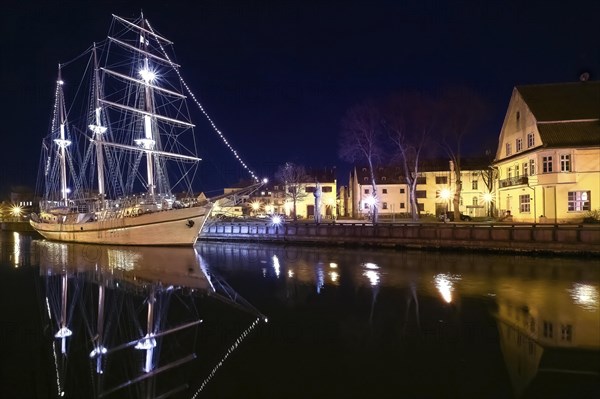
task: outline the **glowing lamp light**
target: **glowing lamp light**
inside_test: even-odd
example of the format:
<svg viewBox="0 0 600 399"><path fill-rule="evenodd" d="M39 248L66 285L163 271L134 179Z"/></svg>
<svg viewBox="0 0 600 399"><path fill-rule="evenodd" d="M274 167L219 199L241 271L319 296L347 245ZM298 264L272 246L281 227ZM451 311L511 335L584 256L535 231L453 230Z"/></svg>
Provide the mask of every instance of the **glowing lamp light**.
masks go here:
<svg viewBox="0 0 600 399"><path fill-rule="evenodd" d="M484 201L489 203L490 202L491 202L493 198L492 194L488 192L488 193L483 194L483 199Z"/></svg>
<svg viewBox="0 0 600 399"><path fill-rule="evenodd" d="M451 196L452 194L450 190L446 188L445 188L441 190L439 195L441 199L446 200L447 200L452 197Z"/></svg>
<svg viewBox="0 0 600 399"><path fill-rule="evenodd" d="M261 205L262 204L258 201L255 201L250 204L252 209L252 210L257 211L260 209Z"/></svg>
<svg viewBox="0 0 600 399"><path fill-rule="evenodd" d="M268 178L263 178L262 182L264 183L262 184L267 184L268 182Z"/></svg>
<svg viewBox="0 0 600 399"><path fill-rule="evenodd" d="M139 73L142 79L145 83L152 83L156 78L157 77L155 73L152 71L148 69L144 68L139 71Z"/></svg>
<svg viewBox="0 0 600 399"><path fill-rule="evenodd" d="M370 206L372 206L376 204L377 200L374 196L370 195L365 199L365 203L369 205Z"/></svg>
<svg viewBox="0 0 600 399"><path fill-rule="evenodd" d="M11 210L12 215L15 216L20 216L22 213L22 208L19 206L13 206Z"/></svg>
<svg viewBox="0 0 600 399"><path fill-rule="evenodd" d="M274 215L271 220L272 224L275 225L280 225L282 223L282 219L280 215Z"/></svg>

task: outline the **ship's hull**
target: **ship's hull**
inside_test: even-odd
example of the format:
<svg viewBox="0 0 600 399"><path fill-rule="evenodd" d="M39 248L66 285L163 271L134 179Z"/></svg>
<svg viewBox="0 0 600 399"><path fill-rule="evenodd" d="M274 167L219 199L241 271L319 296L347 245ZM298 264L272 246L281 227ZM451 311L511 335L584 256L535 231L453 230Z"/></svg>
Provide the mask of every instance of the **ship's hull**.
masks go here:
<svg viewBox="0 0 600 399"><path fill-rule="evenodd" d="M31 220L31 226L46 239L56 241L93 244L171 246L190 246L194 245L203 226L212 208L212 204L209 205L147 213L132 217L111 218L106 220L96 221L90 221L83 223L50 223Z"/></svg>

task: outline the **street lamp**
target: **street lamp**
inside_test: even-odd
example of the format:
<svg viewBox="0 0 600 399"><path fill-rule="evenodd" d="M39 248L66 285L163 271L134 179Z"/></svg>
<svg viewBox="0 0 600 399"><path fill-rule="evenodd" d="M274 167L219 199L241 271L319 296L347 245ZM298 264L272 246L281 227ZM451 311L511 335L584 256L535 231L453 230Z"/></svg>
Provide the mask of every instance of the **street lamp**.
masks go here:
<svg viewBox="0 0 600 399"><path fill-rule="evenodd" d="M261 205L260 201L253 201L250 205L252 210L253 210L255 215L256 215L258 211L261 207Z"/></svg>
<svg viewBox="0 0 600 399"><path fill-rule="evenodd" d="M16 205L14 205L11 210L11 213L14 217L19 218L22 214L22 209L20 206Z"/></svg>
<svg viewBox="0 0 600 399"><path fill-rule="evenodd" d="M447 217L447 213L449 212L449 206L450 198L452 197L452 193L450 189L446 188L445 188L441 190L440 189L439 196L443 201L446 207L446 210L443 216L443 220L445 221Z"/></svg>
<svg viewBox="0 0 600 399"><path fill-rule="evenodd" d="M490 217L491 215L491 209L490 209L492 201L493 201L493 195L490 193L488 192L483 194L483 199L484 201L487 205L487 216Z"/></svg>

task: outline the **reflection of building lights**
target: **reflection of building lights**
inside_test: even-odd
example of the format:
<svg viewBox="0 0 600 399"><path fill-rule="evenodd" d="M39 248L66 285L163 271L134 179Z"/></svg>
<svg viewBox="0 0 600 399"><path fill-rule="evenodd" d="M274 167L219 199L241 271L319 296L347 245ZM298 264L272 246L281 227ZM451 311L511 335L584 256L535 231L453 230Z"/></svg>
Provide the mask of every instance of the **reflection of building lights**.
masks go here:
<svg viewBox="0 0 600 399"><path fill-rule="evenodd" d="M575 283L572 288L568 290L572 299L575 304L581 306L584 310L593 311L598 310L599 306L599 297L598 288L594 286L587 284Z"/></svg>
<svg viewBox="0 0 600 399"><path fill-rule="evenodd" d="M454 281L462 279L460 276L456 276L444 274L440 273L434 277L434 282L436 287L440 293L443 299L448 303L452 303L452 292L454 288L453 289Z"/></svg>
<svg viewBox="0 0 600 399"><path fill-rule="evenodd" d="M337 263L333 262L332 262L329 264L330 268L337 268Z"/></svg>
<svg viewBox="0 0 600 399"><path fill-rule="evenodd" d="M371 286L377 286L379 283L380 279L379 272L378 272L374 270L368 270L363 273L364 277L365 276L369 279Z"/></svg>
<svg viewBox="0 0 600 399"><path fill-rule="evenodd" d="M336 272L335 271L331 271L329 274L332 282L337 282L338 278L339 278L339 274Z"/></svg>
<svg viewBox="0 0 600 399"><path fill-rule="evenodd" d="M20 254L21 250L20 243L20 236L18 232L13 232L14 242L13 255L14 263L15 267L19 267L20 259Z"/></svg>
<svg viewBox="0 0 600 399"><path fill-rule="evenodd" d="M374 270L379 269L379 265L378 267L376 264L369 262L367 262L363 264L364 267L368 269Z"/></svg>
<svg viewBox="0 0 600 399"><path fill-rule="evenodd" d="M288 270L288 273L287 274L289 278L292 278L294 276L294 272L292 270Z"/></svg>
<svg viewBox="0 0 600 399"><path fill-rule="evenodd" d="M274 254L272 258L273 262L273 268L278 279L280 275L280 263L278 257L275 255Z"/></svg>

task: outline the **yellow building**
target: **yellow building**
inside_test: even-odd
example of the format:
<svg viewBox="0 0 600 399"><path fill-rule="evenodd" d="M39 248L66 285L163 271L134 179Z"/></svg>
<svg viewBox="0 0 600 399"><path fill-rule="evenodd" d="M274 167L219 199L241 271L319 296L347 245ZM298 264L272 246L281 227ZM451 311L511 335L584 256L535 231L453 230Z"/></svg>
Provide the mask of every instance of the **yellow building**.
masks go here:
<svg viewBox="0 0 600 399"><path fill-rule="evenodd" d="M415 193L419 214L423 216L428 215L437 216L449 211L453 211L452 196L456 189L455 173L453 163L447 160L428 160L421 163L417 179L417 187ZM379 216L385 219L404 218L410 218L411 212L410 191L401 168L392 166L377 168L374 173L377 187L377 199L376 204ZM461 160L461 177L462 185L459 208L460 212L472 218L477 217L484 217L488 215L490 206L488 193L493 192L493 188L487 186L485 177L489 172L489 163L483 158L474 159L470 158ZM354 218L368 218L373 194L370 173L367 167L355 167L350 174L348 209L349 215Z"/></svg>
<svg viewBox="0 0 600 399"><path fill-rule="evenodd" d="M500 134L498 147L494 164L498 171L499 181L496 204L501 213L511 216L515 222L565 223L581 222L588 211L600 209L600 82L581 81L572 83L519 86L514 88Z"/></svg>

